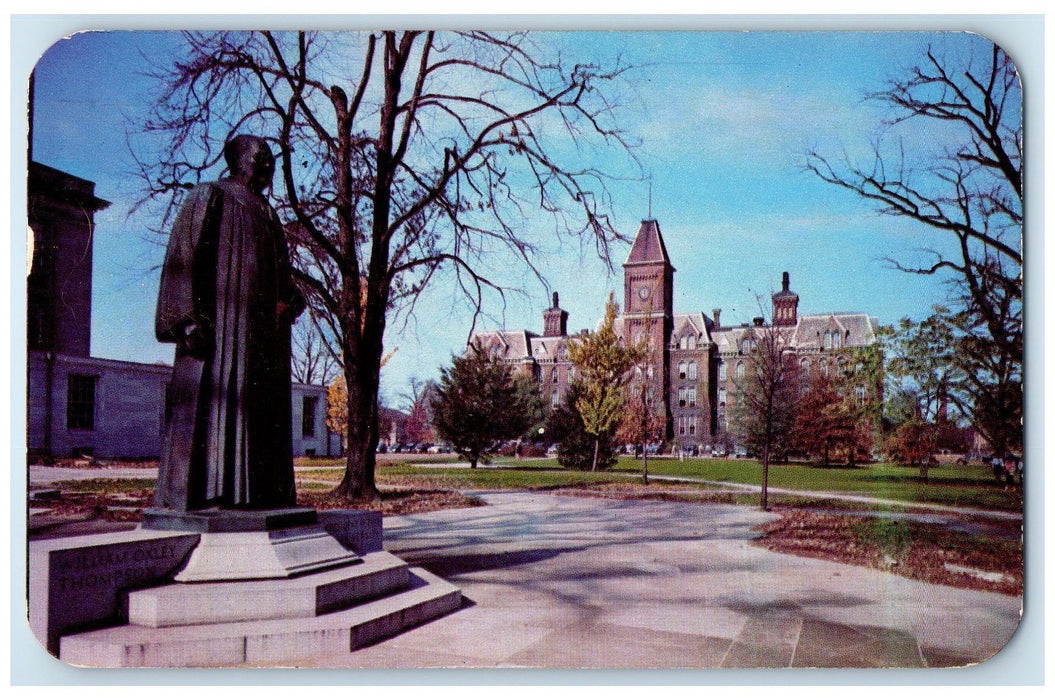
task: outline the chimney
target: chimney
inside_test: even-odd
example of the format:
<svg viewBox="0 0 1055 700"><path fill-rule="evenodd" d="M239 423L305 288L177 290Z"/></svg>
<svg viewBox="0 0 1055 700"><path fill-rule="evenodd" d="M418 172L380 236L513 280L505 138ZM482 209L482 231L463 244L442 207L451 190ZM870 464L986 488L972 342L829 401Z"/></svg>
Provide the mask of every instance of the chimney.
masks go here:
<svg viewBox="0 0 1055 700"><path fill-rule="evenodd" d="M552 307L543 312L544 329L542 334L546 337L562 337L567 335L567 328L568 312L559 308L559 296L557 292L553 292L552 299Z"/></svg>
<svg viewBox="0 0 1055 700"><path fill-rule="evenodd" d="M782 290L772 295L773 311L773 323L777 326L793 326L797 324L797 307L799 299L798 295L790 290L790 276L786 270L782 276Z"/></svg>
<svg viewBox="0 0 1055 700"><path fill-rule="evenodd" d="M713 320L715 328L719 328L721 324L720 323L721 308L713 308Z"/></svg>

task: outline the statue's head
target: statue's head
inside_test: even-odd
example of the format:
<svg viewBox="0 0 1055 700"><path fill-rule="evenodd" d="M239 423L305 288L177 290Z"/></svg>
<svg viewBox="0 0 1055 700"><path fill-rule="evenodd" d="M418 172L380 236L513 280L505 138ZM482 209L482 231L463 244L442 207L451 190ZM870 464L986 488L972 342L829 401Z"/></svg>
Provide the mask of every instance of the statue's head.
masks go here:
<svg viewBox="0 0 1055 700"><path fill-rule="evenodd" d="M227 142L224 148L224 156L233 178L242 182L253 191L260 195L271 183L274 175L275 165L274 158L265 140L259 137L244 134L236 136Z"/></svg>

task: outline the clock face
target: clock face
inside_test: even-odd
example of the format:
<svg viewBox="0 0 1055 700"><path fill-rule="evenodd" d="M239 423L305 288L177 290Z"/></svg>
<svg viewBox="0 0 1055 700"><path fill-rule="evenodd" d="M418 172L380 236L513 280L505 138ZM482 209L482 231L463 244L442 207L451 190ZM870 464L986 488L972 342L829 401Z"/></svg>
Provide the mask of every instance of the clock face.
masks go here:
<svg viewBox="0 0 1055 700"><path fill-rule="evenodd" d="M638 296L643 300L647 299L651 293L651 288L648 286L641 286L638 291Z"/></svg>

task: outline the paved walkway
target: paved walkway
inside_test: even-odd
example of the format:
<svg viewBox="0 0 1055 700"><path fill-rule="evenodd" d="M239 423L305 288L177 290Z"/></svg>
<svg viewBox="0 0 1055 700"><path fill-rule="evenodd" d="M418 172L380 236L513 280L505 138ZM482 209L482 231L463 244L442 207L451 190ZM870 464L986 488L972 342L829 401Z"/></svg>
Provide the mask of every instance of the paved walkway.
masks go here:
<svg viewBox="0 0 1055 700"><path fill-rule="evenodd" d="M927 584L870 569L774 553L749 544L758 525L773 516L740 506L585 499L529 493L487 492L485 507L385 518L385 548L460 585L468 602L462 610L378 644L348 654L311 660L318 667L392 668L477 667L594 668L921 667L957 666L984 660L999 651L1018 627L1022 598Z"/></svg>

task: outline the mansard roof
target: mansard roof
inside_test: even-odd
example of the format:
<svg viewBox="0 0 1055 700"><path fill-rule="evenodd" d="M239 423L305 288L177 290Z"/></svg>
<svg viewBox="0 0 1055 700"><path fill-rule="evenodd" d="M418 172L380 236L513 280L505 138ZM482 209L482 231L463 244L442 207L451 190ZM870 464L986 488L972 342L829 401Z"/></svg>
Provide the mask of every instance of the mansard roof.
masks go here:
<svg viewBox="0 0 1055 700"><path fill-rule="evenodd" d="M843 339L841 347L866 347L877 342L878 318L862 313L829 313L799 316L790 339L790 346L797 350L820 350L824 348L824 335L825 331L841 333ZM736 353L745 335L759 328L750 324L711 332L719 353Z"/></svg>
<svg viewBox="0 0 1055 700"><path fill-rule="evenodd" d="M826 331L835 331L843 335L843 346L861 347L873 344L877 341L878 319L863 313L831 313L823 314L799 316L792 342L798 349L823 349L823 336Z"/></svg>
<svg viewBox="0 0 1055 700"><path fill-rule="evenodd" d="M643 220L632 245L625 265L645 263L662 263L670 265L670 260L658 224L657 220Z"/></svg>

